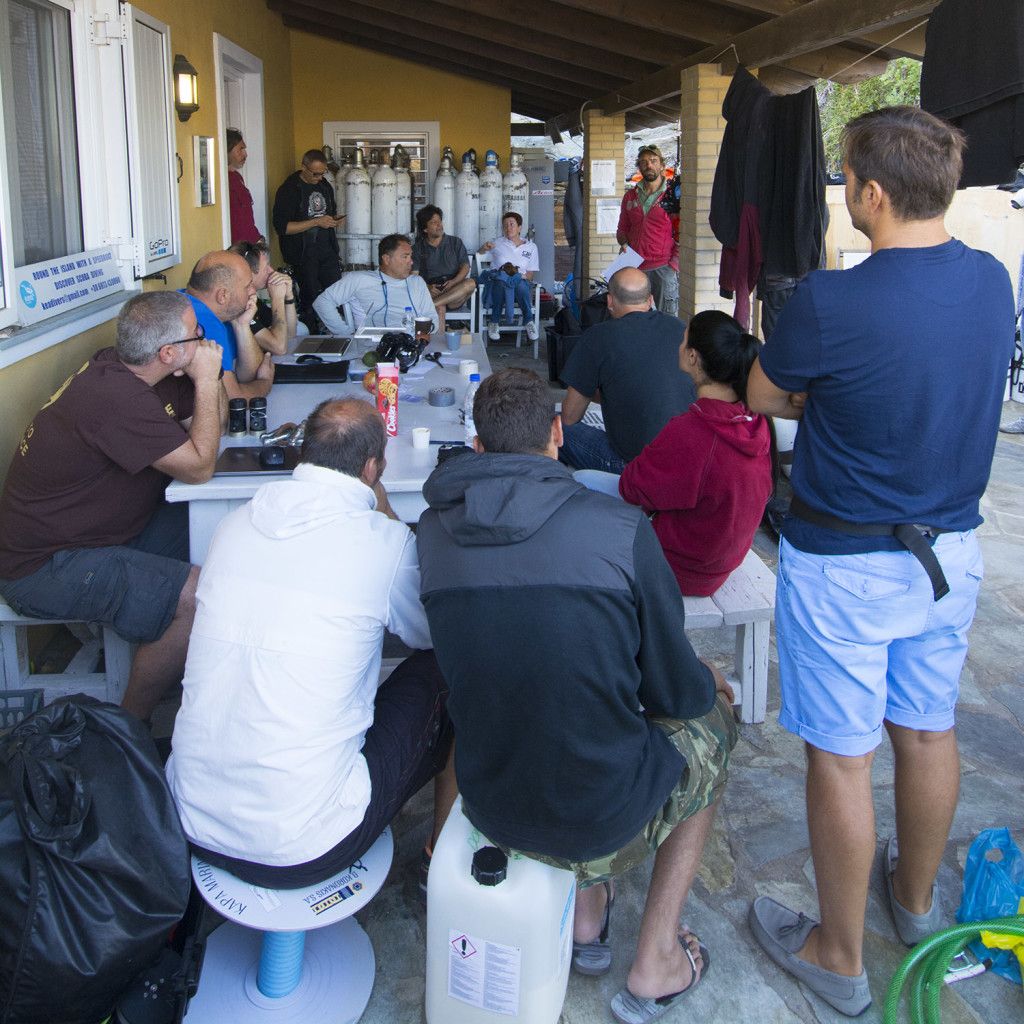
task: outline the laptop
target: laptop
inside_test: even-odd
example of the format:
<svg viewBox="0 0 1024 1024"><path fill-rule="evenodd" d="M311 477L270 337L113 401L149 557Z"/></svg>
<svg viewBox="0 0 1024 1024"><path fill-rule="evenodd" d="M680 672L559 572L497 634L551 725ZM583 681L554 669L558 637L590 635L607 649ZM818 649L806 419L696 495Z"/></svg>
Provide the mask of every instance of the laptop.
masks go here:
<svg viewBox="0 0 1024 1024"><path fill-rule="evenodd" d="M339 358L347 353L352 343L352 337L325 335L310 335L303 338L294 351L293 355L314 354L324 357L335 357Z"/></svg>

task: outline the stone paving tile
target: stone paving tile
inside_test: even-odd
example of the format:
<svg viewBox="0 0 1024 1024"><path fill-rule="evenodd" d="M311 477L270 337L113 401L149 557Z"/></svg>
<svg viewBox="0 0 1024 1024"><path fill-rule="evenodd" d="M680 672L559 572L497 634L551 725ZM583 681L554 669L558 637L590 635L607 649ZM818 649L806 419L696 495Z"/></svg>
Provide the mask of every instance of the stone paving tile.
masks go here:
<svg viewBox="0 0 1024 1024"><path fill-rule="evenodd" d="M731 781L683 918L710 948L714 965L706 983L662 1019L667 1023L735 1024L752 1021L758 1024L835 1024L847 1020L774 966L754 943L745 920L752 897L767 893L811 915L817 914L803 800L804 758L801 742L778 726L777 660L772 636L768 721L741 729L742 739L734 754ZM970 842L982 828L1006 824L1024 847L1024 660L1020 639L1024 608L1024 536L1017 529L1024 506L1024 439L1000 437L984 513L989 519L981 532L987 567L962 685L963 700L959 715L963 766L961 798L938 879L949 924L959 901L963 865ZM418 854L430 823L430 799L424 792L405 809L394 826L400 843L391 879L364 915L378 957L377 979L364 1024L420 1024L422 1020L425 915L416 896ZM607 1002L624 982L635 941L650 871L649 864L620 878L611 931L615 954L612 971L603 979L571 978L560 1024L594 1024L611 1020ZM1024 1020L1024 995L1003 980L988 974L943 991L943 1024L1003 1024ZM881 1022L886 985L907 952L897 940L885 900L878 857L868 898L865 954L875 1004L858 1020L871 1024ZM891 746L884 740L876 753L873 775L877 834L884 837L894 829ZM699 653L728 670L734 657L732 629L699 631L692 638ZM759 532L754 547L772 565L778 550L770 536ZM537 366L513 350L501 362Z"/></svg>

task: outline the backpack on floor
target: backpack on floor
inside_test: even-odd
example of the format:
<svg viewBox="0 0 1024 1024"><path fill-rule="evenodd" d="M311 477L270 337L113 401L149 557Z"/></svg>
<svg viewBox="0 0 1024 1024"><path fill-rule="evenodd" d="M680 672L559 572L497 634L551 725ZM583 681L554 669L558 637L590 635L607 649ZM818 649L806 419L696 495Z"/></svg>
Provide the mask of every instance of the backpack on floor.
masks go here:
<svg viewBox="0 0 1024 1024"><path fill-rule="evenodd" d="M94 1024L109 1015L120 992L160 954L170 932L185 911L190 887L189 851L154 745L144 725L120 708L80 695L56 701L22 722L0 740L0 1024Z"/></svg>

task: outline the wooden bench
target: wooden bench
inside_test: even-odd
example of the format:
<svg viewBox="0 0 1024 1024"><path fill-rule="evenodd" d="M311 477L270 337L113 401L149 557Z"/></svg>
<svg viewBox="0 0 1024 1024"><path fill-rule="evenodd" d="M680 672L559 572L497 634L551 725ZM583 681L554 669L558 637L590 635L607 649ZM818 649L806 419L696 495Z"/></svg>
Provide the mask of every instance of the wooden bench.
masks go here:
<svg viewBox="0 0 1024 1024"><path fill-rule="evenodd" d="M38 619L24 616L16 612L0 598L0 689L43 688L46 703L58 697L76 693L84 693L105 701L120 703L128 682L133 654L132 645L120 637L110 628L61 619ZM28 630L30 626L67 625L82 645L62 673L33 673L28 656ZM101 654L104 661L104 672L96 671Z"/></svg>
<svg viewBox="0 0 1024 1024"><path fill-rule="evenodd" d="M684 597L686 631L725 626L736 626L735 657L735 677L728 678L734 688L741 721L745 723L757 723L765 720L768 682L768 657L770 626L775 603L775 575L755 552L750 549L741 564L711 597Z"/></svg>

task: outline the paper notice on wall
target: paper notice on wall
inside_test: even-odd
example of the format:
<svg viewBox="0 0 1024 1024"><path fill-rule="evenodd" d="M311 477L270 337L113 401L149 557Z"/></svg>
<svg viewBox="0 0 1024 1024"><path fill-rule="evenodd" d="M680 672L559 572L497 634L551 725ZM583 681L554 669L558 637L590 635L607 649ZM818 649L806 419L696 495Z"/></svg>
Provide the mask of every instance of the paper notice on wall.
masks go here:
<svg viewBox="0 0 1024 1024"><path fill-rule="evenodd" d="M617 231L620 208L620 199L596 199L596 234L615 235Z"/></svg>
<svg viewBox="0 0 1024 1024"><path fill-rule="evenodd" d="M448 995L467 1004L503 1015L516 1016L519 1010L521 966L521 951L519 947L497 944L455 929L449 930Z"/></svg>
<svg viewBox="0 0 1024 1024"><path fill-rule="evenodd" d="M590 195L595 196L607 196L616 195L618 191L616 183L616 160L590 160Z"/></svg>

